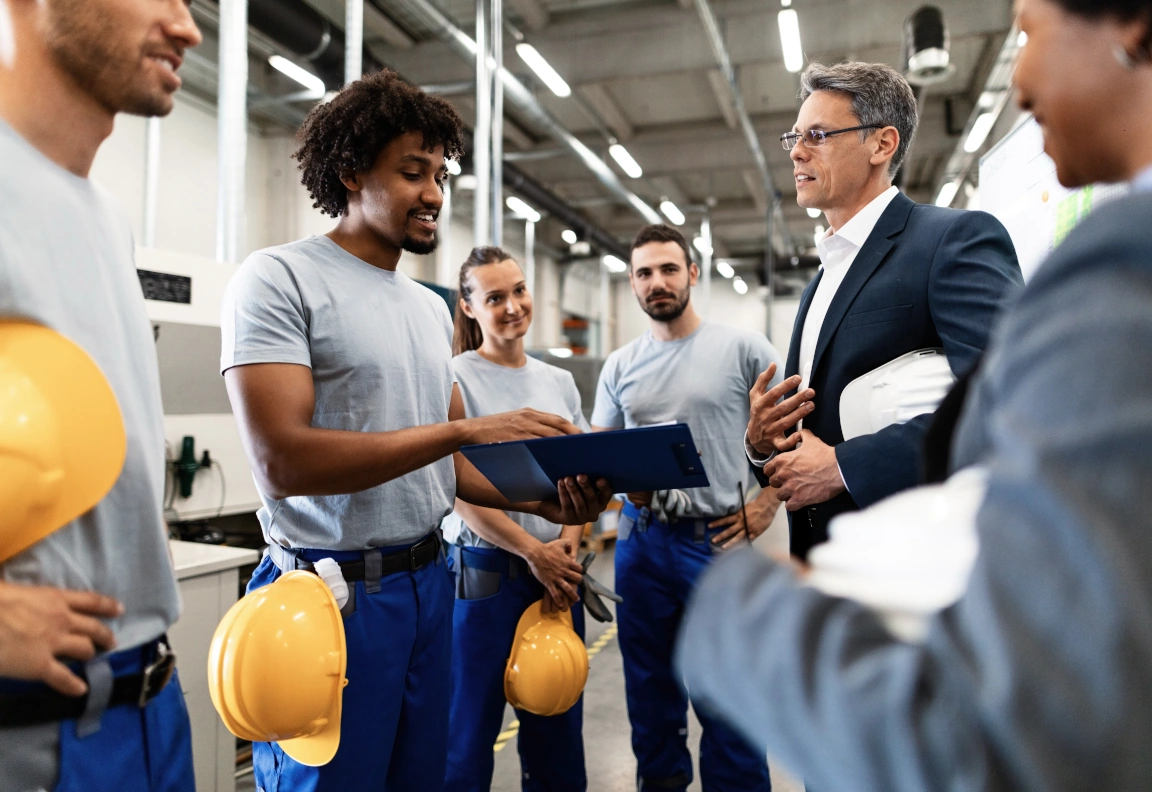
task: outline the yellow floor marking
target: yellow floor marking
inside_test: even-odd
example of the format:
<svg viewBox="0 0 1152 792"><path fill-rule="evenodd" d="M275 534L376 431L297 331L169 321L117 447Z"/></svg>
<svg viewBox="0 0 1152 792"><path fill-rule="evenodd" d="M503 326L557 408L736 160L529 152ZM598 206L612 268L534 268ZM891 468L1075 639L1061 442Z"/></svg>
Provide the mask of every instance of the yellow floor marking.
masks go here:
<svg viewBox="0 0 1152 792"><path fill-rule="evenodd" d="M597 654L610 642L616 637L618 630L618 625L614 623L588 648L588 655L590 660ZM508 729L500 733L494 746L494 752L500 752L505 746L509 742L518 735L520 724L518 720L514 720L509 725Z"/></svg>

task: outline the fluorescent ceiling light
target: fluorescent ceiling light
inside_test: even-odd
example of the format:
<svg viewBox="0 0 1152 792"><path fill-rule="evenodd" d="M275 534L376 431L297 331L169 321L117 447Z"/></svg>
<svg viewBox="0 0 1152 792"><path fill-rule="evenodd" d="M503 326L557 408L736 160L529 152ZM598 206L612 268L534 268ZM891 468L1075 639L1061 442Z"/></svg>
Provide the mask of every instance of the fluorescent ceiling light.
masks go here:
<svg viewBox="0 0 1152 792"><path fill-rule="evenodd" d="M458 176L461 172L461 167L458 161L452 159L446 160L446 167L449 174L453 176Z"/></svg>
<svg viewBox="0 0 1152 792"><path fill-rule="evenodd" d="M572 229L565 229L561 234L563 241L570 245L575 244L578 240L577 234Z"/></svg>
<svg viewBox="0 0 1152 792"><path fill-rule="evenodd" d="M803 55L797 13L794 9L788 8L778 12L778 23L785 68L790 72L796 73L803 69Z"/></svg>
<svg viewBox="0 0 1152 792"><path fill-rule="evenodd" d="M949 207L959 190L960 183L958 180L945 183L941 188L935 202L936 205L942 207Z"/></svg>
<svg viewBox="0 0 1152 792"><path fill-rule="evenodd" d="M519 198L515 196L509 196L506 200L506 204L515 214L524 219L534 222L539 222L542 216L529 205Z"/></svg>
<svg viewBox="0 0 1152 792"><path fill-rule="evenodd" d="M560 76L534 47L527 43L518 43L516 48L517 53L520 57L552 92L559 97L567 97L571 95L571 89L564 79Z"/></svg>
<svg viewBox="0 0 1152 792"><path fill-rule="evenodd" d="M716 263L716 271L725 278L731 279L734 275L734 271L731 265L726 260L718 260Z"/></svg>
<svg viewBox="0 0 1152 792"><path fill-rule="evenodd" d="M693 245L701 254L708 255L712 254L712 247L704 242L703 237L698 236L693 239Z"/></svg>
<svg viewBox="0 0 1152 792"><path fill-rule="evenodd" d="M792 2L792 0L781 0L781 6L786 8L791 6Z"/></svg>
<svg viewBox="0 0 1152 792"><path fill-rule="evenodd" d="M268 60L269 65L300 84L319 96L323 95L325 91L325 86L322 79L289 60L279 55L271 55Z"/></svg>
<svg viewBox="0 0 1152 792"><path fill-rule="evenodd" d="M573 355L573 351L569 348L559 347L561 348L549 348L548 350L551 355L560 358L571 358Z"/></svg>
<svg viewBox="0 0 1152 792"><path fill-rule="evenodd" d="M734 289L738 294L743 295L748 292L748 284L741 278L735 277L732 284Z"/></svg>
<svg viewBox="0 0 1152 792"><path fill-rule="evenodd" d="M613 255L607 255L602 258L603 265L612 272L617 272L617 273L626 271L627 265L623 260Z"/></svg>
<svg viewBox="0 0 1152 792"><path fill-rule="evenodd" d="M610 146L609 152L624 172L630 177L635 179L639 178L643 175L643 171L639 165L625 148L617 143Z"/></svg>
<svg viewBox="0 0 1152 792"><path fill-rule="evenodd" d="M975 121L964 145L964 150L968 153L973 153L980 149L986 140L996 119L996 114L992 112L983 112Z"/></svg>
<svg viewBox="0 0 1152 792"><path fill-rule="evenodd" d="M663 199L660 204L660 209L669 220L675 225L683 225L686 219L684 215L678 207L668 199Z"/></svg>
<svg viewBox="0 0 1152 792"><path fill-rule="evenodd" d="M454 183L455 187L460 190L471 191L475 191L477 184L477 177L473 174L464 174L457 178Z"/></svg>
<svg viewBox="0 0 1152 792"><path fill-rule="evenodd" d="M815 208L809 208L806 210L809 217L815 219L821 217L822 211Z"/></svg>

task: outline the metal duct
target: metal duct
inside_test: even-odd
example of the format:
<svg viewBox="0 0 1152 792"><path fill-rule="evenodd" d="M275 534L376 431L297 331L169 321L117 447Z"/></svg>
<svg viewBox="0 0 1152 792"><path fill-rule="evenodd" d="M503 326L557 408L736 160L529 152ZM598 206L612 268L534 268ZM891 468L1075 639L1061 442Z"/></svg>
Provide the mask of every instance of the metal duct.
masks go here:
<svg viewBox="0 0 1152 792"><path fill-rule="evenodd" d="M217 150L218 177L217 184L217 220L215 254L218 261L238 262L244 250L246 225L245 190L247 134L248 34L247 16L248 0L221 0L219 19L219 84L217 100L217 117L218 127Z"/></svg>
<svg viewBox="0 0 1152 792"><path fill-rule="evenodd" d="M529 89L505 68L499 67L506 97L524 116L574 152L608 190L632 207L649 223L663 222L661 216L641 198L625 187L615 174L598 156L560 124L536 99ZM427 0L395 0L417 15L464 60L474 64L477 50L476 42L469 37L442 12Z"/></svg>
<svg viewBox="0 0 1152 792"><path fill-rule="evenodd" d="M344 84L346 85L359 79L363 74L363 48L364 0L346 0L345 9L345 27L346 45L344 63Z"/></svg>
<svg viewBox="0 0 1152 792"><path fill-rule="evenodd" d="M537 181L510 164L505 163L503 170L503 182L506 187L520 194L525 200L560 220L605 253L611 253L628 262L630 255L630 247L626 244L622 243L600 226L590 221Z"/></svg>
<svg viewBox="0 0 1152 792"><path fill-rule="evenodd" d="M337 90L345 84L345 34L340 30L335 28L317 11L302 0L248 0L248 22L277 43L311 64L330 90ZM362 49L363 72L378 71L382 65L366 51Z"/></svg>
<svg viewBox="0 0 1152 792"><path fill-rule="evenodd" d="M717 18L708 0L695 0L696 7L704 27L721 73L727 85L733 107L760 176L766 196L772 206L766 214L764 276L767 280L769 325L766 333L771 334L770 318L773 283L772 276L774 268L772 238L774 232L773 225L778 224L786 240L791 236L778 199L778 195L757 134L747 111L732 62Z"/></svg>

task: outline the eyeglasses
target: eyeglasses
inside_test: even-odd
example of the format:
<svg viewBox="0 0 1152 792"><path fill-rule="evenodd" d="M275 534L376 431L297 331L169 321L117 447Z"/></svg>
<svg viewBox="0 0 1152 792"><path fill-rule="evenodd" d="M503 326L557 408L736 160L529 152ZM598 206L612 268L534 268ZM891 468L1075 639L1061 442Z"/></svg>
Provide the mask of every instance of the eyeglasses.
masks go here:
<svg viewBox="0 0 1152 792"><path fill-rule="evenodd" d="M780 135L780 141L785 151L792 151L803 138L805 146L810 147L824 146L827 138L839 134L867 129L885 128L884 125L870 124L829 131L814 129L801 133L791 132Z"/></svg>

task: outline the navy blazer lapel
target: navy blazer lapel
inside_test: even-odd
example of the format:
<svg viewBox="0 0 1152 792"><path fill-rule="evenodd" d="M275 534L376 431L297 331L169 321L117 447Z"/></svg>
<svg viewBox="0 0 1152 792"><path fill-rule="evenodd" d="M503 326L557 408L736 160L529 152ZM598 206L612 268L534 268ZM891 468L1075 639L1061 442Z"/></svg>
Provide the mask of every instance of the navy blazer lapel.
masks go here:
<svg viewBox="0 0 1152 792"><path fill-rule="evenodd" d="M813 360L812 373L814 377L822 357L832 338L858 293L895 244L892 238L902 232L915 203L899 192L887 207L850 267L848 272L833 298L821 327Z"/></svg>
<svg viewBox="0 0 1152 792"><path fill-rule="evenodd" d="M802 294L802 298L797 313L791 338L784 376L786 378L799 373L799 360L801 337L806 317L816 290L823 274L823 269L821 268Z"/></svg>

